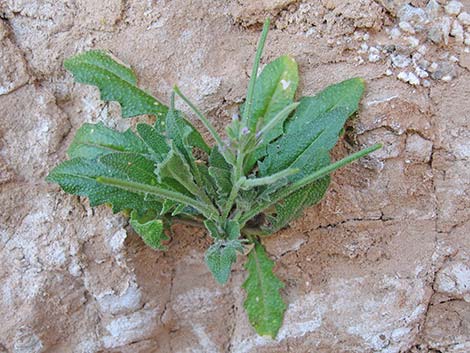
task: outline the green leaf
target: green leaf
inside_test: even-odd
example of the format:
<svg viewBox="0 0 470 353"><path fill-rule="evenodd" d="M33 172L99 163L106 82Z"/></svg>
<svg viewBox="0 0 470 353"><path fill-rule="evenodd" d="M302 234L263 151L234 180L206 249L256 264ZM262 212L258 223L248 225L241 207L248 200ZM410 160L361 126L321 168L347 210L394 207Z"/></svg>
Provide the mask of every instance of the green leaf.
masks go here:
<svg viewBox="0 0 470 353"><path fill-rule="evenodd" d="M83 158L75 158L64 162L59 165L52 170L47 177L47 181L58 183L66 193L89 197L91 207L103 204L111 204L114 213L127 209L134 209L140 213L144 213L149 210L160 210L161 204L157 199L146 199L144 194L136 193L131 192L114 187L102 185L96 179L104 175L122 178L127 178L125 175L111 167L103 164L96 161Z"/></svg>
<svg viewBox="0 0 470 353"><path fill-rule="evenodd" d="M249 129L253 132L260 131L276 117L283 109L292 104L299 80L298 75L298 71L296 62L288 56L281 56L272 62L267 64L257 79L254 92L253 112L248 122ZM245 172L251 171L257 160L265 156L265 146L283 133L283 122L271 127L263 135L262 141L257 149L247 157Z"/></svg>
<svg viewBox="0 0 470 353"><path fill-rule="evenodd" d="M360 79L351 79L329 87L314 97L308 97L302 98L293 118L286 123L286 132L278 140L274 141L267 146L267 156L259 165L260 176L266 177L280 172L288 168L297 168L300 172L287 178L289 182L295 182L329 164L329 151L336 143L346 121L358 108L358 104L364 90L364 82ZM330 180L326 176L295 192L276 205L275 210L268 218L268 224L265 228L269 233L277 231L299 216L304 208L311 206L320 201L327 189Z"/></svg>
<svg viewBox="0 0 470 353"><path fill-rule="evenodd" d="M139 135L142 139L143 143L147 146L148 150L152 152L152 154L159 162L163 161L166 156L170 150L170 148L165 137L159 133L158 133L156 129L149 125L143 123L139 123L136 128Z"/></svg>
<svg viewBox="0 0 470 353"><path fill-rule="evenodd" d="M249 117L249 128L253 131L258 130L276 116L277 113L292 103L298 84L298 71L296 61L288 56L281 56L272 62L266 65L256 81L254 93L254 98L251 117ZM283 133L281 125L269 132L273 139Z"/></svg>
<svg viewBox="0 0 470 353"><path fill-rule="evenodd" d="M223 237L223 233L216 223L214 221L210 220L205 220L204 223L204 225L209 232L210 236L215 239L222 239Z"/></svg>
<svg viewBox="0 0 470 353"><path fill-rule="evenodd" d="M163 117L169 109L152 96L136 87L137 80L131 69L119 63L108 54L102 51L92 50L75 56L64 61L65 68L72 73L77 82L93 85L99 88L101 95L101 99L105 101L116 101L120 103L122 110L122 115L124 118L147 114L154 115L158 117Z"/></svg>
<svg viewBox="0 0 470 353"><path fill-rule="evenodd" d="M106 127L101 123L94 124L84 123L78 130L67 152L70 158L82 157L89 159L94 159L102 155L103 155L115 152L132 152L145 154L149 152L146 146L130 129L124 132L119 132Z"/></svg>
<svg viewBox="0 0 470 353"><path fill-rule="evenodd" d="M227 234L227 239L231 240L235 240L239 238L240 236L240 225L238 221L232 220L227 220L225 228L226 236Z"/></svg>
<svg viewBox="0 0 470 353"><path fill-rule="evenodd" d="M274 264L267 255L264 248L260 243L256 242L254 247L248 255L248 260L245 267L248 272L248 276L243 285L247 295L244 304L250 322L259 335L275 338L282 324L284 313L286 309L286 305L278 291L285 285L276 277L272 271Z"/></svg>
<svg viewBox="0 0 470 353"><path fill-rule="evenodd" d="M198 186L194 181L191 171L190 167L187 162L176 147L173 142L171 148L164 161L156 166L155 172L160 179L161 184L165 182L166 178L175 180L182 185L192 194L199 197L204 198L202 190Z"/></svg>
<svg viewBox="0 0 470 353"><path fill-rule="evenodd" d="M210 246L205 255L205 261L209 269L218 283L224 284L228 281L231 271L232 265L236 262L237 256L237 251L242 253L243 247L239 240L232 241L218 240Z"/></svg>
<svg viewBox="0 0 470 353"><path fill-rule="evenodd" d="M130 218L130 225L134 230L143 240L147 245L156 250L166 250L166 247L162 245L162 241L169 240L168 236L164 233L163 222L159 219L155 219L156 213L150 212L140 217L137 212L133 211Z"/></svg>

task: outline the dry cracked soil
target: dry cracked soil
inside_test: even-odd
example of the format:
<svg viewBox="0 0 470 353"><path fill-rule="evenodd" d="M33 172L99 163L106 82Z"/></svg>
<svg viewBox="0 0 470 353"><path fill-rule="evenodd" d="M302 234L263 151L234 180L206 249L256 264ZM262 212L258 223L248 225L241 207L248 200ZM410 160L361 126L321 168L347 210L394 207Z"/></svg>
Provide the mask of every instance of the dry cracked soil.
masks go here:
<svg viewBox="0 0 470 353"><path fill-rule="evenodd" d="M231 352L236 353L279 352L470 352L470 1L338 0L190 0L0 0L0 353L191 352ZM335 159L378 141L385 147L370 157L334 173L328 196L287 228L264 241L270 255L277 260L276 272L287 285L281 292L288 305L283 327L275 341L255 335L242 308L244 293L239 288L244 278L242 258L234 268L230 282L224 287L215 284L203 262L203 252L210 242L203 231L180 225L174 226L168 252L153 252L129 229L127 219L102 206L92 210L85 199L67 195L43 180L49 170L61 160L77 128L85 122L100 122L122 130L136 123L119 118L119 106L102 103L95 88L75 83L62 66L63 59L89 48L106 49L135 69L141 86L166 101L175 82L200 105L220 131L243 98L262 21L268 16L273 19L263 63L287 52L298 61L301 75L300 95L310 95L334 82L361 75L368 84L358 115L348 123L345 136L334 151Z"/></svg>

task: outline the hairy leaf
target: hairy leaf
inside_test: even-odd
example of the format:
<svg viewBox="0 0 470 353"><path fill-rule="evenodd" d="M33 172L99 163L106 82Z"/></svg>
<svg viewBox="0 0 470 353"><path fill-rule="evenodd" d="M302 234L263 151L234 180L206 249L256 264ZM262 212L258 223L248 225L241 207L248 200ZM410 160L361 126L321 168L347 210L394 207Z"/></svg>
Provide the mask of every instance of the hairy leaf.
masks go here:
<svg viewBox="0 0 470 353"><path fill-rule="evenodd" d="M266 65L257 79L255 87L252 115L249 119L249 128L253 131L258 128L259 129L270 121L279 112L287 106L292 103L298 84L298 71L296 62L290 56L281 56L272 62ZM282 125L270 130L269 137L265 138L266 143L282 134Z"/></svg>
<svg viewBox="0 0 470 353"><path fill-rule="evenodd" d="M241 241L235 240L227 241L223 240L219 240L210 246L205 255L205 262L216 280L221 284L225 284L228 280L231 272L232 265L236 262L237 256L237 251L242 253L243 247L240 242Z"/></svg>
<svg viewBox="0 0 470 353"><path fill-rule="evenodd" d="M136 87L137 80L131 69L119 63L108 54L102 51L93 50L75 56L64 61L64 67L73 74L76 81L79 82L97 86L101 93L101 98L105 101L116 101L120 103L123 117L131 117L139 115L150 114L159 117L163 117L169 109L149 94Z"/></svg>
<svg viewBox="0 0 470 353"><path fill-rule="evenodd" d="M168 236L164 232L163 222L159 219L155 219L156 214L153 212L149 212L143 216L139 216L137 212L133 211L130 218L130 224L133 229L143 240L147 245L156 250L166 250L166 247L162 245L162 241L169 240Z"/></svg>
<svg viewBox="0 0 470 353"><path fill-rule="evenodd" d="M260 176L272 175L288 168L295 168L301 171L287 178L289 182L298 180L329 164L329 151L336 143L340 133L348 117L357 110L359 101L364 89L364 85L362 79L351 79L329 87L314 97L302 98L293 118L287 124L285 134L277 140L268 145L266 158L259 165ZM304 208L311 206L321 200L329 184L329 177L325 177L292 194L276 205L275 210L268 218L269 223L265 229L268 234L277 231L299 216Z"/></svg>
<svg viewBox="0 0 470 353"><path fill-rule="evenodd" d="M243 285L247 295L244 304L250 322L258 334L264 336L269 336L273 338L276 336L281 326L286 306L279 292L285 285L276 277L272 271L274 264L267 255L264 248L260 243L256 242L254 247L248 255L248 260L245 267L248 272L248 276Z"/></svg>
<svg viewBox="0 0 470 353"><path fill-rule="evenodd" d="M82 157L89 159L94 159L102 155L117 152L132 152L145 154L149 152L146 146L130 129L122 133L106 127L101 123L94 124L86 123L80 127L67 151L70 158Z"/></svg>
<svg viewBox="0 0 470 353"><path fill-rule="evenodd" d="M75 158L64 162L59 165L50 172L47 178L48 181L58 183L66 193L89 197L91 207L103 204L111 204L113 212L117 212L128 209L134 209L140 213L144 213L148 210L160 210L161 206L160 202L154 199L146 199L145 195L131 192L114 187L102 185L96 179L104 175L115 177L126 178L123 174L111 167L95 161L83 158Z"/></svg>

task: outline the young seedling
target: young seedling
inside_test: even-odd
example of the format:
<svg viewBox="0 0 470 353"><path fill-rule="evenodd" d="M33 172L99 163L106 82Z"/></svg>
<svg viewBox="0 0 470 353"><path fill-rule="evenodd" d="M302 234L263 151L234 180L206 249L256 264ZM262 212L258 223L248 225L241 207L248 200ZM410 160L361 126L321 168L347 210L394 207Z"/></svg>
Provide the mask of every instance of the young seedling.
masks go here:
<svg viewBox="0 0 470 353"><path fill-rule="evenodd" d="M168 107L149 94L136 87L136 78L133 72L102 51L89 51L66 60L64 64L78 82L98 86L103 101L119 101L124 118L145 114L157 116L155 125L139 123L134 131L119 132L99 124L84 124L78 131L68 150L69 159L53 169L46 180L60 184L65 192L89 197L91 207L108 203L114 212L125 212L130 215L130 224L148 246L160 250L165 250L164 242L169 238L164 234L174 222L204 225L213 240L205 255L205 262L216 280L222 284L227 282L238 254L249 251L245 267L248 273L243 286L247 294L244 305L251 323L258 334L275 337L281 326L286 306L279 292L284 285L273 273L274 264L264 249L261 239L280 230L302 214L302 210L319 202L325 194L333 171L378 149L379 145L366 148L334 163L330 162L329 152L336 143L346 121L356 111L364 89L364 80L355 78L330 86L312 97L303 97L297 102L293 102L298 83L297 64L290 56L282 56L266 65L258 76L258 68L269 25L265 22L257 50L245 102L226 129L227 139L223 139L205 116L175 87ZM210 147L181 111L175 109L175 93L188 105L213 137L215 145Z"/></svg>

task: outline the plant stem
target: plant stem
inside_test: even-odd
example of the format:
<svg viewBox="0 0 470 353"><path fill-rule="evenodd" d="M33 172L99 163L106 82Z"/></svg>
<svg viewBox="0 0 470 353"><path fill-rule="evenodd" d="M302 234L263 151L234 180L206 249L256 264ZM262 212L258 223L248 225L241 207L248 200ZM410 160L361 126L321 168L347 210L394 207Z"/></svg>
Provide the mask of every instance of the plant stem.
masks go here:
<svg viewBox="0 0 470 353"><path fill-rule="evenodd" d="M239 191L241 186L246 180L247 179L243 176L238 179L238 180L233 186L226 203L222 215L223 219L226 219L229 215L237 195Z"/></svg>
<svg viewBox="0 0 470 353"><path fill-rule="evenodd" d="M225 156L227 150L224 146L222 140L220 136L214 127L211 123L197 108L179 89L177 86L174 86L174 90L193 111L202 122L206 128L211 134L216 142L220 152Z"/></svg>
<svg viewBox="0 0 470 353"><path fill-rule="evenodd" d="M199 201L193 199L187 196L174 191L168 190L162 188L140 183L123 180L115 178L101 176L101 177L96 178L96 181L102 184L115 187L136 193L151 194L165 199L169 199L192 207L199 211L207 218L218 220L218 211L211 205L207 205Z"/></svg>
<svg viewBox="0 0 470 353"><path fill-rule="evenodd" d="M294 192L311 183L350 163L382 147L381 143L372 146L350 155L338 161L320 169L304 178L297 181L285 188L274 194L272 200L263 202L259 204L249 211L240 217L240 227L243 228L248 221L267 208L288 196Z"/></svg>
<svg viewBox="0 0 470 353"><path fill-rule="evenodd" d="M243 188L241 189L249 189L253 187L271 184L281 179L295 174L299 172L299 169L293 168L288 168L272 175L264 177L258 178L246 179L243 183L241 187Z"/></svg>

